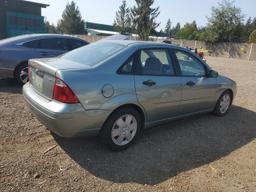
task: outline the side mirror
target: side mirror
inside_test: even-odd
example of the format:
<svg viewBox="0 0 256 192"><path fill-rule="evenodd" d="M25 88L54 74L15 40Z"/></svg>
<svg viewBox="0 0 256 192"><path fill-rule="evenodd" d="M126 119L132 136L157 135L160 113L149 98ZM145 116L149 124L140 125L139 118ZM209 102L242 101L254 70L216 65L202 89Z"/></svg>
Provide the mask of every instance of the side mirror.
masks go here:
<svg viewBox="0 0 256 192"><path fill-rule="evenodd" d="M211 70L209 71L207 76L210 78L217 78L219 76L218 72L214 71L215 70Z"/></svg>

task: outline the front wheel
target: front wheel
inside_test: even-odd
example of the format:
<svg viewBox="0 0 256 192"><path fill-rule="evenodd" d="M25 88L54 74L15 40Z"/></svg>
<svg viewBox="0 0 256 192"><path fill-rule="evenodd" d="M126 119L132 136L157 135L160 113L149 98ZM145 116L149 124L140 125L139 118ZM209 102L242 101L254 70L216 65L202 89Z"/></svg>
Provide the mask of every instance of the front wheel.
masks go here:
<svg viewBox="0 0 256 192"><path fill-rule="evenodd" d="M214 110L214 114L218 116L223 116L227 114L229 110L232 103L232 97L230 92L229 91L225 91L220 97L216 105Z"/></svg>
<svg viewBox="0 0 256 192"><path fill-rule="evenodd" d="M138 135L142 127L142 119L140 114L137 110L130 108L123 108L113 113L107 121L102 129L100 133L100 136L103 142L107 144L112 150L116 151L123 150L127 148L134 142Z"/></svg>

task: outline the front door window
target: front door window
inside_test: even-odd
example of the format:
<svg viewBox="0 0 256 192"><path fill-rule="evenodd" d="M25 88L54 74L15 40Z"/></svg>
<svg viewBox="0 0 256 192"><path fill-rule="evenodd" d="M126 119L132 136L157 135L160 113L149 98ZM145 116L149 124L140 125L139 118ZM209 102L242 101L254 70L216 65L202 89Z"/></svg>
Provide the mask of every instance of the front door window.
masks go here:
<svg viewBox="0 0 256 192"><path fill-rule="evenodd" d="M205 69L202 63L201 63L192 56L187 53L180 51L175 51L176 56L181 70L181 75L183 76L198 77L202 77L206 75Z"/></svg>

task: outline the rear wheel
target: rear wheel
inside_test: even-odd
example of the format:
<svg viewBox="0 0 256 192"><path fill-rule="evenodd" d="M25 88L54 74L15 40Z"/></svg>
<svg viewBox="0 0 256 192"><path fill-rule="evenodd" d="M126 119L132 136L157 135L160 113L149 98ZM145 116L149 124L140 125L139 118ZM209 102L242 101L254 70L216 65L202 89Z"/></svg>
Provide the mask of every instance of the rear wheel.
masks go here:
<svg viewBox="0 0 256 192"><path fill-rule="evenodd" d="M27 83L28 81L28 64L26 63L22 63L24 64L19 65L16 70L15 73L15 77L18 82L18 83L23 84Z"/></svg>
<svg viewBox="0 0 256 192"><path fill-rule="evenodd" d="M231 91L225 91L220 97L216 105L214 110L214 114L218 116L223 116L227 114L229 110L232 103L232 96L230 92Z"/></svg>
<svg viewBox="0 0 256 192"><path fill-rule="evenodd" d="M137 110L130 108L123 108L113 113L107 121L104 126L100 133L100 136L103 142L107 144L112 150L116 151L123 150L129 147L135 140L137 138L140 131L142 127L142 119L140 114Z"/></svg>

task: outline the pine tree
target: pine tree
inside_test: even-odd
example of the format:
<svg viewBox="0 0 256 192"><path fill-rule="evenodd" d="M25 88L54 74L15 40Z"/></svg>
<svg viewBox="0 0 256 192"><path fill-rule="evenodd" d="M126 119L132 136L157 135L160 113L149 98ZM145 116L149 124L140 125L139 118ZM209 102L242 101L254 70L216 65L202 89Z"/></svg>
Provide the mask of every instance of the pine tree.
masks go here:
<svg viewBox="0 0 256 192"><path fill-rule="evenodd" d="M58 32L55 26L53 25L55 24L51 24L47 21L44 22L45 29L47 33L52 33L53 34L58 33Z"/></svg>
<svg viewBox="0 0 256 192"><path fill-rule="evenodd" d="M81 14L78 7L76 5L74 1L71 1L71 3L68 3L66 6L65 10L63 11L62 18L58 23L58 28L62 33L71 34L81 34L85 33L85 23L81 16Z"/></svg>
<svg viewBox="0 0 256 192"><path fill-rule="evenodd" d="M176 37L179 32L181 28L181 26L179 22L178 22L174 28L172 30L172 36L175 37Z"/></svg>
<svg viewBox="0 0 256 192"><path fill-rule="evenodd" d="M117 30L118 31L122 34L126 34L124 33L129 32L129 28L132 26L130 26L131 24L130 13L130 9L127 7L126 0L123 0L121 6L120 5L119 9L116 13L116 18L114 22L114 26Z"/></svg>
<svg viewBox="0 0 256 192"><path fill-rule="evenodd" d="M161 24L156 22L156 19L160 13L159 8L160 7L154 8L152 8L152 6L154 2L154 0L135 0L136 2L136 4L131 10L133 25L133 29L134 27L135 31L139 36L140 40L148 40L151 33L156 30L156 28Z"/></svg>
<svg viewBox="0 0 256 192"><path fill-rule="evenodd" d="M165 31L164 32L168 35L166 36L171 37L172 34L170 33L172 32L171 21L172 20L168 19L165 29Z"/></svg>

